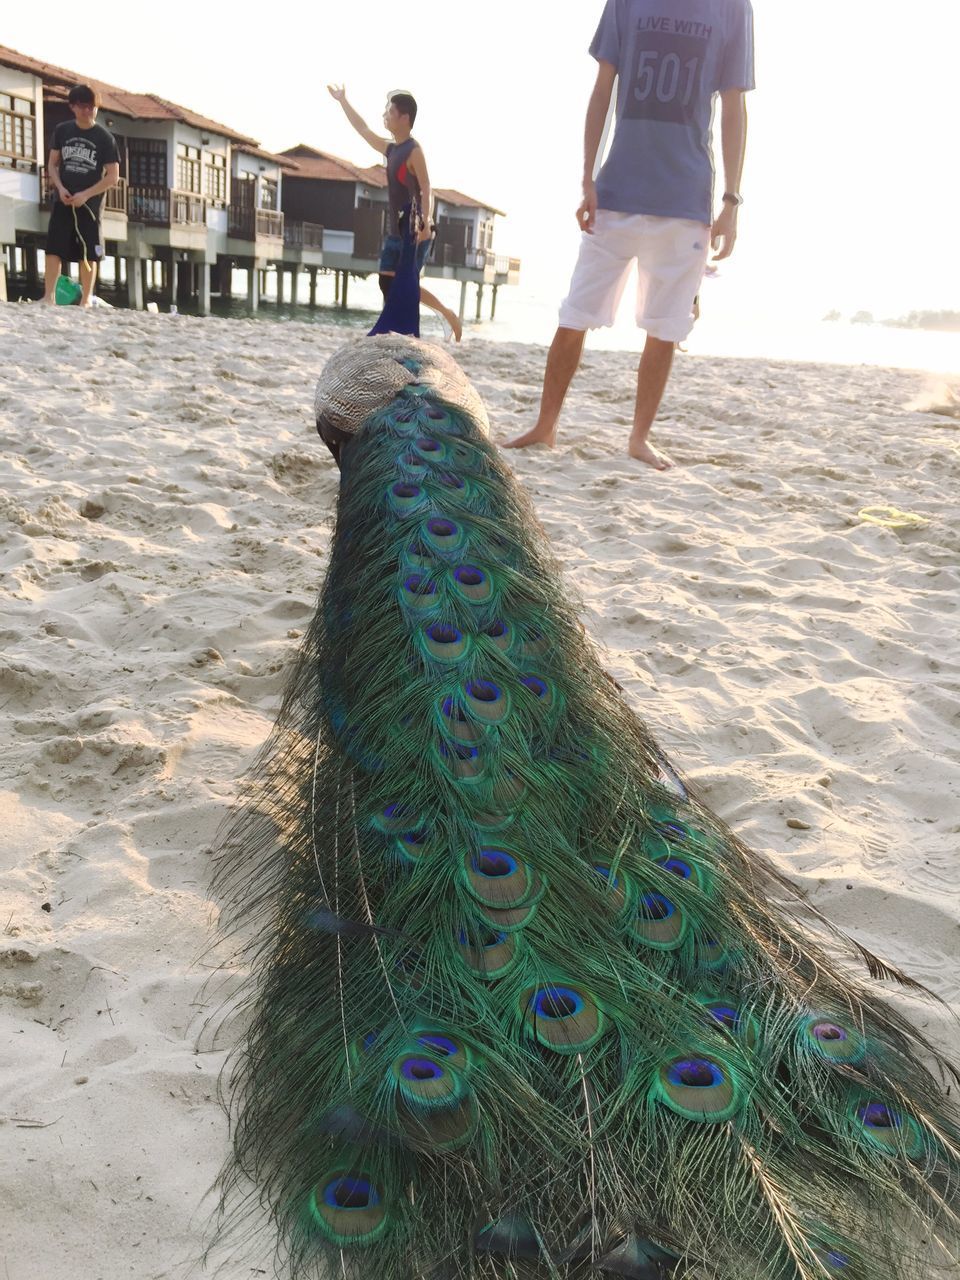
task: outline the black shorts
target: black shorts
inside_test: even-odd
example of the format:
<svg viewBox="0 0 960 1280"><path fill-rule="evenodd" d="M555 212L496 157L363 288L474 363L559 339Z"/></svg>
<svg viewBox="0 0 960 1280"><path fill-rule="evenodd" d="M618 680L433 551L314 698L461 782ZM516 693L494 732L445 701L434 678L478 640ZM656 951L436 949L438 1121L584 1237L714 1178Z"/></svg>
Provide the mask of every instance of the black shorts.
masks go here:
<svg viewBox="0 0 960 1280"><path fill-rule="evenodd" d="M82 262L85 256L90 263L98 262L103 256L99 211L94 212L88 204L76 208L68 206L57 200L52 209L47 236L46 252L56 256L66 262Z"/></svg>

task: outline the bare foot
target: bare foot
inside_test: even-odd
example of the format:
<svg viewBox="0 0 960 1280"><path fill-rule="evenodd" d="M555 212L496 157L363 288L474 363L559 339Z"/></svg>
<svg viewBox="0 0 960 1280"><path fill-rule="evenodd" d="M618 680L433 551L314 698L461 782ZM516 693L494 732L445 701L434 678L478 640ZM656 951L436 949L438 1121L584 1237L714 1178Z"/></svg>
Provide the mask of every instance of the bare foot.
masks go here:
<svg viewBox="0 0 960 1280"><path fill-rule="evenodd" d="M673 466L673 460L666 454L655 448L646 441L636 443L631 439L628 450L630 456L647 464L659 471L665 471Z"/></svg>
<svg viewBox="0 0 960 1280"><path fill-rule="evenodd" d="M523 448L533 445L543 445L551 450L556 444L556 429L542 428L536 424L531 430L503 444L502 448Z"/></svg>
<svg viewBox="0 0 960 1280"><path fill-rule="evenodd" d="M52 295L42 297L39 301L40 305L55 306L56 304L56 300Z"/></svg>

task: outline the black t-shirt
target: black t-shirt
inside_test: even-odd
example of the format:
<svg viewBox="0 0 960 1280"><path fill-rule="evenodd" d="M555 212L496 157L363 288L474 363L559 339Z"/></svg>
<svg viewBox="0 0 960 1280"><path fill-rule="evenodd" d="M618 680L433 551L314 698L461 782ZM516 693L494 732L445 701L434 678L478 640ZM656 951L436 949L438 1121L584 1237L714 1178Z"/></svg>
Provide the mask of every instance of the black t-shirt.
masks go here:
<svg viewBox="0 0 960 1280"><path fill-rule="evenodd" d="M117 146L112 134L101 125L95 124L89 129L81 129L74 119L57 124L50 149L60 152L60 180L71 195L85 190L101 179L105 165L119 162ZM102 199L102 192L87 202L94 214L98 216Z"/></svg>

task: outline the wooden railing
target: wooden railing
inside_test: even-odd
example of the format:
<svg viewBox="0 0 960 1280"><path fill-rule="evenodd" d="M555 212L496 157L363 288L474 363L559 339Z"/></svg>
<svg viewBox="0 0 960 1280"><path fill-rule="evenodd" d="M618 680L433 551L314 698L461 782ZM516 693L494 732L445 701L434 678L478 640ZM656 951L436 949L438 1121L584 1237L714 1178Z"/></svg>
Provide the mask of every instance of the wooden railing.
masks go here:
<svg viewBox="0 0 960 1280"><path fill-rule="evenodd" d="M126 179L120 178L117 185L105 191L102 208L117 213L126 214L128 209L128 185ZM54 188L49 179L46 167L41 167L41 183L40 204L41 208L51 208Z"/></svg>
<svg viewBox="0 0 960 1280"><path fill-rule="evenodd" d="M510 257L506 255L498 255L488 249L468 249L465 254L464 266L476 270L484 270L489 267L493 269L496 274L503 275L519 273L521 264L520 259Z"/></svg>
<svg viewBox="0 0 960 1280"><path fill-rule="evenodd" d="M310 222L295 222L285 221L283 233L285 247L322 251L323 245L323 233L324 229L321 225Z"/></svg>
<svg viewBox="0 0 960 1280"><path fill-rule="evenodd" d="M281 212L251 207L245 204L230 203L228 221L228 234L234 237L247 240L262 238L282 239L284 235L284 216Z"/></svg>
<svg viewBox="0 0 960 1280"><path fill-rule="evenodd" d="M174 189L171 193L171 225L197 226L206 224L206 214L207 202L206 198L195 193L181 191Z"/></svg>
<svg viewBox="0 0 960 1280"><path fill-rule="evenodd" d="M154 226L205 226L207 200L198 194L172 189L162 186L129 186L127 195L128 213L130 220Z"/></svg>

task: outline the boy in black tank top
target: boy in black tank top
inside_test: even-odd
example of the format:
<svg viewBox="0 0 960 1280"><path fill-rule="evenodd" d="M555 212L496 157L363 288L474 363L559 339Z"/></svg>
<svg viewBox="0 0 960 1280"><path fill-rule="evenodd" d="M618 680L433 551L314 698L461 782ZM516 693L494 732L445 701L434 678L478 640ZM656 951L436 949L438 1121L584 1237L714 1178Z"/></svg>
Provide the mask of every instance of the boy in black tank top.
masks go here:
<svg viewBox="0 0 960 1280"><path fill-rule="evenodd" d="M423 150L411 134L417 111L417 103L411 94L395 91L388 98L382 122L392 137L386 139L374 133L347 100L344 86L329 85L331 97L340 103L348 120L357 132L386 159L390 216L390 226L382 248L379 270L381 290L386 300L400 259L400 255L409 219L416 230L418 270L422 267L432 247L433 234L431 224L432 192ZM462 332L459 318L435 296L421 286L419 299L440 315L456 340L460 341Z"/></svg>

